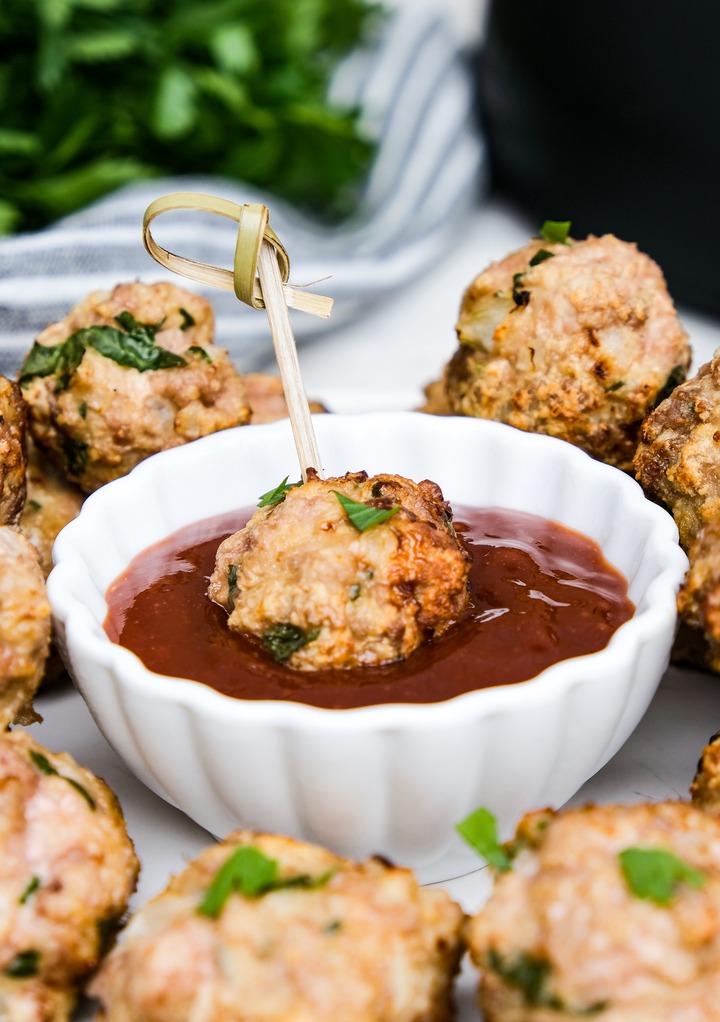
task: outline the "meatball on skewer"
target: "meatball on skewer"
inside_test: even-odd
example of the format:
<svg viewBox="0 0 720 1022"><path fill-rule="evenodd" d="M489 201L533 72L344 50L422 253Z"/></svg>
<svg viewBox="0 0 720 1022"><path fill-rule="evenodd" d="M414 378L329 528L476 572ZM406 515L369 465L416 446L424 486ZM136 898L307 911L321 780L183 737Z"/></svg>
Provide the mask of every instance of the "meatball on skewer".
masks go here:
<svg viewBox="0 0 720 1022"><path fill-rule="evenodd" d="M94 292L60 321L41 332L22 366L19 379L29 406L30 428L35 441L53 456L60 468L87 493L124 474L149 455L224 428L245 424L250 416L243 383L224 349L213 345L213 313L207 301L170 283L144 284L119 284L111 293Z"/></svg>
<svg viewBox="0 0 720 1022"><path fill-rule="evenodd" d="M630 469L642 418L668 388L684 380L690 357L687 335L681 327L658 265L632 245L610 235L578 241L549 242L538 239L485 270L465 292L457 325L460 346L445 370L444 390L451 413L498 420L527 431L545 433L574 443L592 456L626 470Z"/></svg>
<svg viewBox="0 0 720 1022"><path fill-rule="evenodd" d="M13 731L0 736L0 897L3 907L0 917L0 1018L15 1022L66 1022L72 1012L81 980L96 967L108 936L125 911L137 879L138 863L117 801L105 784L67 755L48 752L25 733Z"/></svg>
<svg viewBox="0 0 720 1022"><path fill-rule="evenodd" d="M91 986L91 993L102 1001L105 1022L187 1022L202 1018L204 1022L406 1022L445 1022L452 1017L450 987L460 959L463 912L444 891L419 887L412 873L375 858L359 864L336 856L320 847L266 834L236 831L221 843L206 850L158 896L135 914Z"/></svg>
<svg viewBox="0 0 720 1022"><path fill-rule="evenodd" d="M244 528L221 544L208 591L210 597L229 611L228 627L260 639L275 657L300 670L339 668L386 663L409 656L426 638L442 634L468 607L469 556L452 528L450 511L437 484L426 480L418 484L396 475L369 476L362 472L321 480L312 472L304 485L277 487Z"/></svg>

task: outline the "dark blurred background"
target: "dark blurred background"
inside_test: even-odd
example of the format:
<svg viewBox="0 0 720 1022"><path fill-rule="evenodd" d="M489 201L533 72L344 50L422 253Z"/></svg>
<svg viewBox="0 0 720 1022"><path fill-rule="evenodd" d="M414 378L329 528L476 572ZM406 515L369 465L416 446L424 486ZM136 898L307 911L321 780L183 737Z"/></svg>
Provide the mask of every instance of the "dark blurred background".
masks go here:
<svg viewBox="0 0 720 1022"><path fill-rule="evenodd" d="M575 237L611 232L625 240L634 241L661 265L674 300L712 314L720 314L718 263L720 155L720 58L720 6L708 2L663 0L605 0L600 4L553 0L542 4L518 0L492 0L488 7L482 52L476 63L480 116L490 146L493 187L541 223L545 219L572 219Z"/></svg>

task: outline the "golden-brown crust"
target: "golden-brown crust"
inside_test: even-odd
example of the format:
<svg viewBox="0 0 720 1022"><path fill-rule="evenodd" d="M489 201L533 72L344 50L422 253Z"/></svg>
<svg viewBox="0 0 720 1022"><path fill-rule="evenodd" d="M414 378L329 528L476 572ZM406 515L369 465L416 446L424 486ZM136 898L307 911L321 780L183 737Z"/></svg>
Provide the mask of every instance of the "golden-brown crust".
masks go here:
<svg viewBox="0 0 720 1022"><path fill-rule="evenodd" d="M36 550L41 567L46 577L52 569L52 549L54 541L62 528L77 516L85 497L82 491L66 479L53 462L29 438L27 465L27 498L17 525Z"/></svg>
<svg viewBox="0 0 720 1022"><path fill-rule="evenodd" d="M679 323L659 267L635 247L608 235L566 245L534 242L491 266L470 285L464 296L457 326L460 347L445 370L445 392L450 407L455 413L499 420L524 430L545 433L572 442L595 457L629 470L642 418L671 378L685 375L690 355L687 337ZM531 261L541 247L552 255L532 267Z"/></svg>
<svg viewBox="0 0 720 1022"><path fill-rule="evenodd" d="M437 485L426 480L418 484L399 476L350 473L342 477L326 479L311 478L304 485L290 489L281 503L258 510L245 528L221 544L208 591L212 599L230 611L228 623L232 629L264 639L275 627L288 624L313 638L287 658L288 665L300 669L340 668L390 662L407 656L430 636L439 635L461 616L468 604L469 555L452 529L448 507ZM362 533L351 523L335 492L378 510L398 509L388 520ZM229 584L231 570L235 580L232 594Z"/></svg>
<svg viewBox="0 0 720 1022"><path fill-rule="evenodd" d="M18 385L0 375L0 525L12 525L17 524L25 499L26 491L25 466L26 458L25 451L27 420L26 406Z"/></svg>

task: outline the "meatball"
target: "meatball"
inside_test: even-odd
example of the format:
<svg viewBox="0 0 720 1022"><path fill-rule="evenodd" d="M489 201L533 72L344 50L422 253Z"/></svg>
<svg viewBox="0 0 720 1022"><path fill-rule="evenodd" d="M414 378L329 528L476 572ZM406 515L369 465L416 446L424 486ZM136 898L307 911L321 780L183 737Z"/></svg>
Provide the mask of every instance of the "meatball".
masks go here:
<svg viewBox="0 0 720 1022"><path fill-rule="evenodd" d="M28 540L12 526L0 526L0 729L5 729L12 721L27 722L36 719L32 711L32 699L42 679L49 650L51 629L51 612L45 589L45 580L34 549Z"/></svg>
<svg viewBox="0 0 720 1022"><path fill-rule="evenodd" d="M460 346L445 371L445 390L450 409L456 414L495 419L525 430L543 433L572 442L596 458L629 471L643 417L669 387L683 380L691 357L687 336L681 327L658 265L632 245L609 235L570 243L546 243L536 240L485 270L465 292L457 325Z"/></svg>
<svg viewBox="0 0 720 1022"><path fill-rule="evenodd" d="M451 1018L450 986L460 958L463 912L444 891L419 887L412 873L375 858L360 864L337 857L319 847L271 835L237 830L221 843L206 850L158 896L135 914L92 984L91 993L102 1001L105 1022L183 1022L202 1018L204 1022L323 1022L442 1022Z"/></svg>
<svg viewBox="0 0 720 1022"><path fill-rule="evenodd" d="M720 519L720 348L711 361L701 367L695 377L680 385L648 415L643 424L639 443L634 462L636 477L648 496L667 507L672 513L678 526L681 544L688 551L704 523Z"/></svg>
<svg viewBox="0 0 720 1022"><path fill-rule="evenodd" d="M693 803L707 813L720 817L720 732L713 736L703 750L690 790Z"/></svg>
<svg viewBox="0 0 720 1022"><path fill-rule="evenodd" d="M226 351L212 344L213 318L208 302L169 283L142 284L119 284L111 293L95 292L72 310L65 319L43 330L25 360L18 378L29 406L29 426L35 441L52 455L64 474L88 493L123 474L149 455L228 427L245 424L250 416L243 381L232 365Z"/></svg>
<svg viewBox="0 0 720 1022"><path fill-rule="evenodd" d="M555 813L544 811L524 817L517 830L511 867L497 875L493 893L469 927L470 954L481 970L480 1002L486 1022L553 1022L560 1017L596 1016L606 1022L707 1022L716 1019L720 987L720 820L687 803L668 802L622 806L587 807Z"/></svg>
<svg viewBox="0 0 720 1022"><path fill-rule="evenodd" d="M406 657L428 638L442 634L469 606L468 578L470 557L453 530L450 511L437 484L426 480L418 484L396 475L370 476L363 472L322 480L313 475L303 486L278 487L277 501L257 510L246 526L221 544L207 594L229 611L229 628L257 637L276 659L303 670L382 664ZM383 519L375 523L352 523L353 508L362 515Z"/></svg>
<svg viewBox="0 0 720 1022"><path fill-rule="evenodd" d="M260 373L250 373L243 376L243 380L251 413L250 422L254 424L269 423L288 417L288 409L281 380L277 377L270 374ZM316 401L309 401L310 411L314 413L322 413L327 411L324 405Z"/></svg>
<svg viewBox="0 0 720 1022"><path fill-rule="evenodd" d="M0 375L0 525L17 524L25 499L26 491L25 461L26 427L26 408L19 386Z"/></svg>
<svg viewBox="0 0 720 1022"><path fill-rule="evenodd" d="M678 527L681 544L689 556L690 570L678 598L678 605L682 620L691 632L683 634L678 648L683 656L703 662L713 670L720 671L720 349L711 362L701 367L696 376L676 388L644 421L634 463L636 476L648 496L664 506L672 513ZM693 642L693 630L705 641Z"/></svg>
<svg viewBox="0 0 720 1022"><path fill-rule="evenodd" d="M20 530L35 548L43 572L46 578L52 568L52 549L55 539L62 528L78 515L85 496L80 489L68 481L31 440L28 444L27 473L27 497L18 523Z"/></svg>
<svg viewBox="0 0 720 1022"><path fill-rule="evenodd" d="M14 731L0 736L0 892L3 908L0 914L0 1018L21 1022L63 1022L70 1017L80 980L96 966L108 935L125 911L137 879L138 863L116 799L104 783L65 754L50 753L23 732Z"/></svg>

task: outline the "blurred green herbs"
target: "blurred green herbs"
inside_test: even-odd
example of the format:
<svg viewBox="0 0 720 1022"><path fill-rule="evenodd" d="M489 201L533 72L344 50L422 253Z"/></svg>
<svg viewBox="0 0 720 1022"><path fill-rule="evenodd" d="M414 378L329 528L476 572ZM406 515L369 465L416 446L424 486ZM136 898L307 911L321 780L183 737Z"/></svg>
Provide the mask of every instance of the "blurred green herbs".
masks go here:
<svg viewBox="0 0 720 1022"><path fill-rule="evenodd" d="M363 40L381 11L371 0L206 0L197 4L174 0L2 0L0 7L0 234L38 228L133 180L166 174L217 174L254 184L326 219L337 219L351 210L373 151L358 129L358 111L332 109L326 98L330 78L339 61Z"/></svg>

